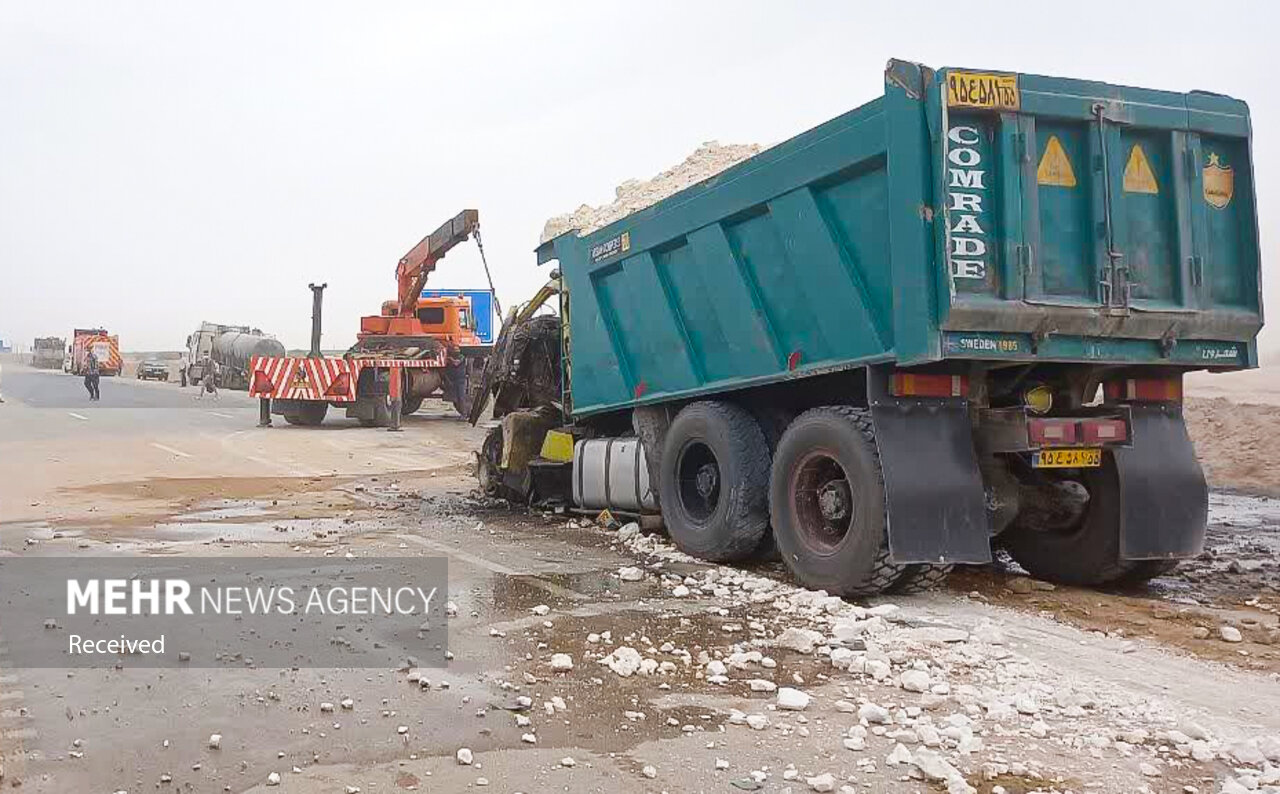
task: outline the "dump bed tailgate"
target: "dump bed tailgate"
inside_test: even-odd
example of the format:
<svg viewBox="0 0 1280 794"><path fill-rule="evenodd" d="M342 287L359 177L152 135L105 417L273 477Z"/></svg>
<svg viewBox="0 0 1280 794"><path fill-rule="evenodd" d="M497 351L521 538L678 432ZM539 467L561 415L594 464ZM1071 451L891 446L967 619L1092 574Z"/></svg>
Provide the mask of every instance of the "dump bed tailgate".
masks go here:
<svg viewBox="0 0 1280 794"><path fill-rule="evenodd" d="M1262 323L1259 278L1260 264L1247 105L1239 100L1207 93L1175 93L1048 77L948 69L938 72L927 99L936 195L943 222L935 226L941 302L942 354L955 357L1021 357L1171 361L1219 366L1253 365L1253 340Z"/></svg>

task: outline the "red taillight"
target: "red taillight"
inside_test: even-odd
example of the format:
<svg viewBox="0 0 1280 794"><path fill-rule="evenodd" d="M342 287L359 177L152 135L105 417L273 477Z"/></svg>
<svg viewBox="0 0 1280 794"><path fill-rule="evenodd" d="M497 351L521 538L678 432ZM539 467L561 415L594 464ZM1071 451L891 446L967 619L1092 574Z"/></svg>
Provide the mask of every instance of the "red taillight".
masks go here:
<svg viewBox="0 0 1280 794"><path fill-rule="evenodd" d="M1104 387L1104 394L1107 402L1181 402L1183 397L1181 377L1153 379L1126 379L1107 381Z"/></svg>
<svg viewBox="0 0 1280 794"><path fill-rule="evenodd" d="M347 396L350 389L350 375L344 372L337 375L329 387L325 391L324 396L335 397L343 397Z"/></svg>
<svg viewBox="0 0 1280 794"><path fill-rule="evenodd" d="M1051 446L1070 445L1076 443L1077 435L1077 429L1076 420L1068 419L1032 418L1027 421L1028 438L1033 446Z"/></svg>
<svg viewBox="0 0 1280 794"><path fill-rule="evenodd" d="M1087 419L1080 421L1081 439L1084 444L1093 445L1123 442L1127 440L1127 428L1125 422L1120 419Z"/></svg>
<svg viewBox="0 0 1280 794"><path fill-rule="evenodd" d="M968 381L967 376L939 374L917 374L898 372L892 375L890 386L891 395L897 397L915 396L924 397L966 397L968 389Z"/></svg>

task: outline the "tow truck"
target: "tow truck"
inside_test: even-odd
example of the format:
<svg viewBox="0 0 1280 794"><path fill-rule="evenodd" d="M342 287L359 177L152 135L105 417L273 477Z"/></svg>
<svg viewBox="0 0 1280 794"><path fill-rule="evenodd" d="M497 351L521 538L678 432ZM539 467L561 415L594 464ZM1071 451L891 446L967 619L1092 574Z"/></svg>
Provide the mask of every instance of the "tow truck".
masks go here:
<svg viewBox="0 0 1280 794"><path fill-rule="evenodd" d="M484 260L477 210L466 209L425 237L399 260L396 270L398 298L384 302L379 314L362 317L356 344L340 357L325 357L320 350L323 293L327 284L310 284L313 294L311 349L306 357L255 357L250 364L250 396L261 399L260 425L270 425L270 415L280 415L291 425L320 425L331 406L344 409L347 417L358 419L363 426L399 428L402 414L416 412L427 397L440 396L464 416L470 414L471 384L483 372L491 347L477 335L477 320L470 299L454 295L423 297L423 289L430 274L448 251L469 239L474 239Z"/></svg>

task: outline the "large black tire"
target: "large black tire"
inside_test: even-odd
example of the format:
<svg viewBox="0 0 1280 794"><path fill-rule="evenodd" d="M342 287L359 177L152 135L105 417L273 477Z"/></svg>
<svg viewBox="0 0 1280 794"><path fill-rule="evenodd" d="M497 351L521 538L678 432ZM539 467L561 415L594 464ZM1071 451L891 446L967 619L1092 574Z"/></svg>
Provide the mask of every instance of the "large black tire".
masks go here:
<svg viewBox="0 0 1280 794"><path fill-rule="evenodd" d="M948 564L908 564L903 572L890 588L889 592L896 594L912 594L925 592L940 587L955 566Z"/></svg>
<svg viewBox="0 0 1280 794"><path fill-rule="evenodd" d="M373 411L373 416L368 418L361 416L358 420L361 426L368 428L375 427L389 427L391 423L391 416L390 401L388 397L384 396L378 396L369 398L372 401Z"/></svg>
<svg viewBox="0 0 1280 794"><path fill-rule="evenodd" d="M746 410L731 404L716 402L696 402L685 407L672 422L664 440L659 481L659 494L665 524L675 544L686 553L702 559L719 562L743 560L751 556L768 530L767 488L770 464L768 447L760 427Z"/></svg>
<svg viewBox="0 0 1280 794"><path fill-rule="evenodd" d="M425 399L421 397L405 398L402 404L402 416L406 416L417 412L421 407Z"/></svg>
<svg viewBox="0 0 1280 794"><path fill-rule="evenodd" d="M793 421L782 436L775 451L770 488L770 506L774 534L784 562L803 586L845 596L863 596L883 592L898 580L906 568L890 560L884 483L869 411L840 405L809 410Z"/></svg>
<svg viewBox="0 0 1280 794"><path fill-rule="evenodd" d="M1166 575L1176 569L1179 564L1179 560L1135 560L1128 563L1129 569L1117 579L1113 580L1112 584L1125 586L1142 585L1151 579Z"/></svg>
<svg viewBox="0 0 1280 794"><path fill-rule="evenodd" d="M293 425L312 426L317 426L321 424L327 414L328 404L323 402L299 401L297 408L283 414L286 422Z"/></svg>
<svg viewBox="0 0 1280 794"><path fill-rule="evenodd" d="M1038 500L1022 498L1023 509L999 539L1015 561L1036 578L1068 585L1083 586L1138 583L1170 571L1177 561L1153 560L1125 560L1120 557L1120 502L1118 473L1113 455L1105 451L1101 467L1042 472L1038 476L1057 484L1058 498L1053 489L1037 488ZM1080 489L1071 483L1082 485L1088 497L1081 508L1072 503L1079 503Z"/></svg>

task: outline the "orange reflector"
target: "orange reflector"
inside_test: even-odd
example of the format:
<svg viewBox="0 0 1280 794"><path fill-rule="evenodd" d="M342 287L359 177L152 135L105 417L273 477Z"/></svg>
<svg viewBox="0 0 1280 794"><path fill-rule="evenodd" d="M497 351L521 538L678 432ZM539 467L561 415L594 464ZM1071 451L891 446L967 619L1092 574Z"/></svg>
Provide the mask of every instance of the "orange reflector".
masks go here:
<svg viewBox="0 0 1280 794"><path fill-rule="evenodd" d="M256 370L253 374L253 380L251 392L257 394L268 394L274 391L274 385L269 377L265 372Z"/></svg>
<svg viewBox="0 0 1280 794"><path fill-rule="evenodd" d="M1127 379L1107 381L1104 388L1104 395L1108 402L1130 401L1139 402L1181 402L1183 397L1181 376L1171 378L1153 379Z"/></svg>
<svg viewBox="0 0 1280 794"><path fill-rule="evenodd" d="M893 374L890 384L890 395L897 397L911 396L934 397L967 397L968 380L966 376L939 374L914 374L898 372Z"/></svg>
<svg viewBox="0 0 1280 794"><path fill-rule="evenodd" d="M348 393L350 389L350 377L348 373L343 372L336 376L329 387L325 391L324 396L341 397L345 397Z"/></svg>

